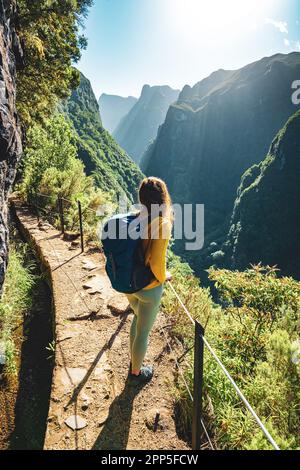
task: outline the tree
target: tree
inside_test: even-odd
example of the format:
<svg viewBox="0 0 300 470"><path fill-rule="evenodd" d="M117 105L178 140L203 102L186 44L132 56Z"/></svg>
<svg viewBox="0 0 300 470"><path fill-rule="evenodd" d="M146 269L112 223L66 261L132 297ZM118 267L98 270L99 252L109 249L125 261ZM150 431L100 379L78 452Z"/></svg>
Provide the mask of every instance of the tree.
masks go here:
<svg viewBox="0 0 300 470"><path fill-rule="evenodd" d="M93 0L67 0L63 2L56 0L18 0L18 19L17 30L23 46L24 54L24 68L18 73L17 82L17 104L22 123L25 128L36 121L41 122L52 113L59 100L69 97L70 89L77 87L79 83L79 74L71 65L79 60L81 50L86 47L86 38L79 34L79 29Z"/></svg>

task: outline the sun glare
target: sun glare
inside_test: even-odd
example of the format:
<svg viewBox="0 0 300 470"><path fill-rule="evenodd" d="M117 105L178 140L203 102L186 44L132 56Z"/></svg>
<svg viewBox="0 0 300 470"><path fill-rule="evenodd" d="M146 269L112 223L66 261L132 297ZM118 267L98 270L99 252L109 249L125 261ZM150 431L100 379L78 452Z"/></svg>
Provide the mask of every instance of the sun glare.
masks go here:
<svg viewBox="0 0 300 470"><path fill-rule="evenodd" d="M264 19L273 0L176 0L172 0L172 22L178 34L180 33L188 39L196 39L199 34L211 37L217 34L229 35L233 29L236 36L238 32L243 32L246 28L255 26Z"/></svg>

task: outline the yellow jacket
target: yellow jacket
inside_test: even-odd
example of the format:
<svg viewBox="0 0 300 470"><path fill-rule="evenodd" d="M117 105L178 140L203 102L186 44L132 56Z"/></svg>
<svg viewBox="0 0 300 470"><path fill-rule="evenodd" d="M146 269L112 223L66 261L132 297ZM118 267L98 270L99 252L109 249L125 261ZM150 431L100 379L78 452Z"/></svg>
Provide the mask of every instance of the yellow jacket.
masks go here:
<svg viewBox="0 0 300 470"><path fill-rule="evenodd" d="M167 249L171 235L172 227L171 223L168 219L161 217L156 217L148 226L148 238L143 240L143 247L145 255L145 264L150 267L156 279L150 283L145 289L148 290L158 286L166 281L166 276L167 272L166 267Z"/></svg>

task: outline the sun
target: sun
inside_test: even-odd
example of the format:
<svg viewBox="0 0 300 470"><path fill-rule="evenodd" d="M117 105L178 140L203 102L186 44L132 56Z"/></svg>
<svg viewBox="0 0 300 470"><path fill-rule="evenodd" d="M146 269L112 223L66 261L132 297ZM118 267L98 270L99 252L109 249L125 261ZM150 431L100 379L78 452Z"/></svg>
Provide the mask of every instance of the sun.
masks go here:
<svg viewBox="0 0 300 470"><path fill-rule="evenodd" d="M263 20L273 0L171 0L171 20L178 34L181 34L188 39L196 40L199 35L209 37L223 36L223 38L232 33L236 34L243 31L247 26L251 26Z"/></svg>

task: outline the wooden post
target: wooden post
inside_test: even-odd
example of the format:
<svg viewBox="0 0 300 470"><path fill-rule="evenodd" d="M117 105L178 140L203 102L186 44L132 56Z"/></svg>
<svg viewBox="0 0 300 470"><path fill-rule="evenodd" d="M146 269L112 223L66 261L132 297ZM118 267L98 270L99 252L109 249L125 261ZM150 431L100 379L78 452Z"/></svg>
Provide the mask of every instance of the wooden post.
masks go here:
<svg viewBox="0 0 300 470"><path fill-rule="evenodd" d="M61 231L63 235L65 232L64 215L63 205L63 201L61 197L59 195L58 198L58 204L60 217L61 227Z"/></svg>
<svg viewBox="0 0 300 470"><path fill-rule="evenodd" d="M202 411L203 389L203 375L204 353L204 343L203 338L204 334L204 330L200 323L196 321L195 324L195 335L194 358L194 379L193 402L193 414L192 437L192 450L200 450L201 446L201 427Z"/></svg>
<svg viewBox="0 0 300 470"><path fill-rule="evenodd" d="M82 254L84 251L84 246L83 229L82 212L81 203L82 202L78 201L78 211L79 215L80 231L81 242L81 246Z"/></svg>

